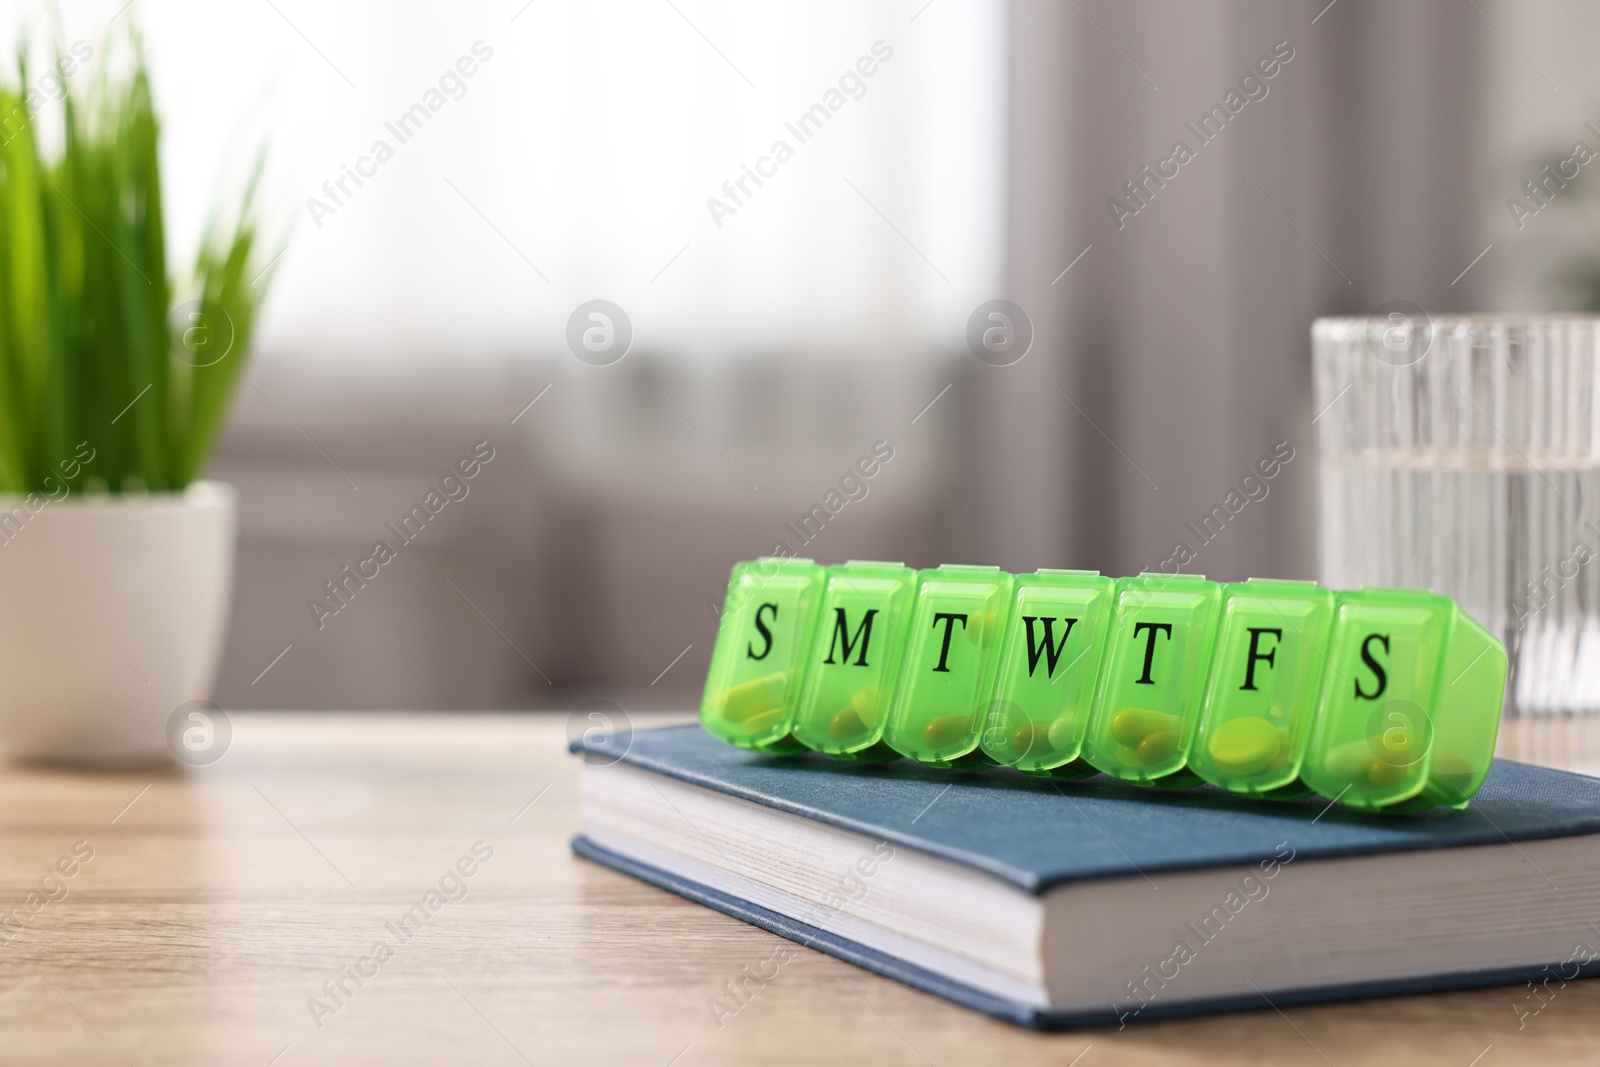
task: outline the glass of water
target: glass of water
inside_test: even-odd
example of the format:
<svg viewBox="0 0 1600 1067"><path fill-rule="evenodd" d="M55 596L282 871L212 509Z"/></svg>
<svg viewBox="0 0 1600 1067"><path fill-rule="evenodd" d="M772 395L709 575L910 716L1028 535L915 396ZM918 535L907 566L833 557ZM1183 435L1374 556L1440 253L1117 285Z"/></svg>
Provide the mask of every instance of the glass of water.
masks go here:
<svg viewBox="0 0 1600 1067"><path fill-rule="evenodd" d="M1429 316L1410 308L1364 318L1323 318L1313 324L1314 419L1319 447L1319 579L1335 589L1374 585L1420 587L1451 596L1506 642L1511 664L1506 713L1528 715L1600 711L1600 358L1600 318L1568 316Z"/></svg>

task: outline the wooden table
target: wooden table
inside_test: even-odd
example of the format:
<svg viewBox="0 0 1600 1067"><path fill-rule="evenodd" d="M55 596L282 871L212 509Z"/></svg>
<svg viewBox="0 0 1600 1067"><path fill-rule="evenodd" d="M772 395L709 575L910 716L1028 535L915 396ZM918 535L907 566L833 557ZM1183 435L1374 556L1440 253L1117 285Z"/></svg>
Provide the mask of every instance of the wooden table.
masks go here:
<svg viewBox="0 0 1600 1067"><path fill-rule="evenodd" d="M0 770L0 938L0 1064L204 1064L210 1067L371 1063L728 1065L815 1062L837 1065L1199 1064L1249 1060L1320 1065L1441 1063L1457 1067L1600 1060L1600 981L1568 984L1520 1032L1514 1007L1528 990L1509 988L1242 1014L1047 1036L994 1021L808 950L719 1029L706 1004L729 978L769 957L776 937L573 857L566 842L577 827L574 763L564 754L565 716L252 714L235 714L232 748L211 768L135 773L87 773L17 767ZM1508 733L1506 748L1592 763L1600 748L1593 730L1536 726Z"/></svg>

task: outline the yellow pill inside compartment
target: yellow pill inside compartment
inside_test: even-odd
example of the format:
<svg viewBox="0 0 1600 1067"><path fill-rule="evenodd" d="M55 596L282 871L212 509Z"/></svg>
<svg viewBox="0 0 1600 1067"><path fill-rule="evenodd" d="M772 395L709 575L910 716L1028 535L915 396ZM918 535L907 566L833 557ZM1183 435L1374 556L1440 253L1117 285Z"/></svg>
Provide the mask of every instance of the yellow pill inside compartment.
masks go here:
<svg viewBox="0 0 1600 1067"><path fill-rule="evenodd" d="M1112 738L1121 745L1136 748L1150 735L1171 731L1175 733L1178 721L1176 716L1153 710L1134 707L1128 707L1118 711L1111 720L1110 731Z"/></svg>
<svg viewBox="0 0 1600 1067"><path fill-rule="evenodd" d="M943 748L957 743L964 739L970 731L969 720L966 716L942 716L932 720L924 727L923 734L924 743L933 748Z"/></svg>
<svg viewBox="0 0 1600 1067"><path fill-rule="evenodd" d="M1179 746L1179 736L1176 730L1165 730L1148 734L1141 740L1136 750L1140 761L1147 764L1161 761L1166 759L1176 752Z"/></svg>
<svg viewBox="0 0 1600 1067"><path fill-rule="evenodd" d="M853 708L845 708L836 713L829 722L829 735L836 741L847 741L858 736L866 731L868 727Z"/></svg>
<svg viewBox="0 0 1600 1067"><path fill-rule="evenodd" d="M1075 739L1075 734L1077 723L1077 716L1071 712L1067 712L1050 724L1047 734L1047 741L1052 750L1061 750L1070 746Z"/></svg>
<svg viewBox="0 0 1600 1067"><path fill-rule="evenodd" d="M968 640L975 645L985 648L991 645L997 623L997 613L993 610L969 614L965 629Z"/></svg>
<svg viewBox="0 0 1600 1067"><path fill-rule="evenodd" d="M1379 787L1397 784L1413 774L1422 754L1413 743L1396 744L1393 737L1386 739L1380 735L1338 746L1328 753L1324 766L1329 773L1352 784Z"/></svg>
<svg viewBox="0 0 1600 1067"><path fill-rule="evenodd" d="M742 725L752 730L764 729L782 713L790 672L783 671L750 680L731 687L724 693L721 704L722 715L729 722Z"/></svg>
<svg viewBox="0 0 1600 1067"><path fill-rule="evenodd" d="M1010 744L1019 759L1028 756L1042 756L1068 748L1075 739L1076 716L1071 711L1054 720L1037 720L1025 721L1016 727L1010 737Z"/></svg>
<svg viewBox="0 0 1600 1067"><path fill-rule="evenodd" d="M1393 764L1382 759L1375 759L1369 766L1367 772L1367 780L1371 785L1379 787L1397 784L1407 779L1412 773L1413 768L1408 765Z"/></svg>
<svg viewBox="0 0 1600 1067"><path fill-rule="evenodd" d="M1010 738L1011 747L1021 754L1025 755L1030 752L1035 742L1035 738L1043 735L1045 724L1030 721L1023 723L1015 729Z"/></svg>
<svg viewBox="0 0 1600 1067"><path fill-rule="evenodd" d="M876 687L864 687L856 692L852 697L850 706L865 728L869 728L876 724L879 704L881 697L881 690Z"/></svg>
<svg viewBox="0 0 1600 1067"><path fill-rule="evenodd" d="M863 687L852 695L849 705L836 712L829 721L828 730L830 736L834 741L847 742L873 729L877 721L881 690L876 687Z"/></svg>
<svg viewBox="0 0 1600 1067"><path fill-rule="evenodd" d="M764 732L779 723L783 717L783 708L774 708L745 718L740 724L748 731L753 734Z"/></svg>
<svg viewBox="0 0 1600 1067"><path fill-rule="evenodd" d="M1282 731L1267 719L1254 717L1239 717L1219 724L1211 734L1207 746L1208 752L1216 767L1227 774L1245 776L1257 774L1271 766L1285 746L1287 731Z"/></svg>

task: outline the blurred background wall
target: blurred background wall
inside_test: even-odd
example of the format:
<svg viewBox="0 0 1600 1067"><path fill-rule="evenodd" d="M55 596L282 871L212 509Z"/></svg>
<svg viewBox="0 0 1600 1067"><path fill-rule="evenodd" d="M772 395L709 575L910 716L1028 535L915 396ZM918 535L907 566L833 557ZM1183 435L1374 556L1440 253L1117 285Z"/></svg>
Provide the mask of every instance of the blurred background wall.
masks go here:
<svg viewBox="0 0 1600 1067"><path fill-rule="evenodd" d="M1117 575L1172 562L1215 578L1312 577L1315 492L1307 329L1317 314L1582 306L1593 299L1600 221L1587 173L1521 225L1506 201L1600 121L1599 14L1580 2L1314 0L1310 3L992 0L746 5L711 0L426 4L115 3L65 6L63 35L96 44L113 19L137 18L156 65L180 247L266 135L285 219L280 279L214 475L238 484L244 501L239 586L218 699L227 707L566 707L595 696L636 708L695 704L729 564L783 544L824 561L869 558L1098 568ZM357 588L341 576L476 447L494 457L371 581ZM1034 340L1021 361L998 367L975 358L965 336L975 308L1002 297L1023 309ZM625 358L604 367L582 362L567 345L568 318L593 298L623 307L634 334ZM858 498L814 516L849 468L875 448L893 450ZM443 103L403 143L385 127L437 88ZM1234 514L1227 495L1276 452L1277 474ZM377 140L391 141L392 159L362 165ZM474 73L440 82L466 56ZM828 116L790 131L818 103Z"/></svg>
<svg viewBox="0 0 1600 1067"><path fill-rule="evenodd" d="M1394 300L1435 312L1477 306L1477 277L1456 277L1483 246L1473 167L1480 157L1490 25L1468 5L1445 2L1385 3L1264 3L1012 4L1008 288L1033 314L1043 357L987 379L986 417L1011 429L992 441L993 509L1030 516L988 543L1011 568L1062 556L1120 574L1188 560L1182 569L1230 581L1249 576L1312 577L1314 462L1307 328L1318 314L1372 313ZM1283 444L1292 457L1258 502L1241 492L1240 481ZM1240 491L1245 507L1203 524L1230 491Z"/></svg>

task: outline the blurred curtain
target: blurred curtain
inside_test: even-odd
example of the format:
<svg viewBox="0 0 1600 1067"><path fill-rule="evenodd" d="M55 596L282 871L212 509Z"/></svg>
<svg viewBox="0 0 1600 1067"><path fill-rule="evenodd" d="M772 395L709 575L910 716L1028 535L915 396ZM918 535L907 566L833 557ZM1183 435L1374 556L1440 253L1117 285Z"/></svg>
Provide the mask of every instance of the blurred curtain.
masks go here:
<svg viewBox="0 0 1600 1067"><path fill-rule="evenodd" d="M1485 105L1483 53L1496 31L1473 5L1437 0L1396 4L1365 0L1289 4L1243 0L1210 3L1016 0L1012 3L1008 295L1028 311L1037 333L1033 353L1012 368L985 368L973 424L1006 429L976 434L981 512L1006 518L975 531L1002 566L1094 566L1115 574L1161 568L1181 542L1193 551L1182 570L1224 579L1314 576L1314 432L1309 380L1309 325L1318 314L1368 313L1391 301L1406 301L1428 312L1473 309L1478 277L1465 269L1485 246L1473 181ZM1240 485L1282 441L1294 452L1272 479ZM1232 493L1244 502L1225 524L1200 522ZM1293 53L1269 78L1256 65L1276 48ZM1163 167L1180 139L1193 151L1189 160ZM1107 205L1114 197L1138 211L1129 217ZM1142 183L1143 203L1129 195L1129 181Z"/></svg>

